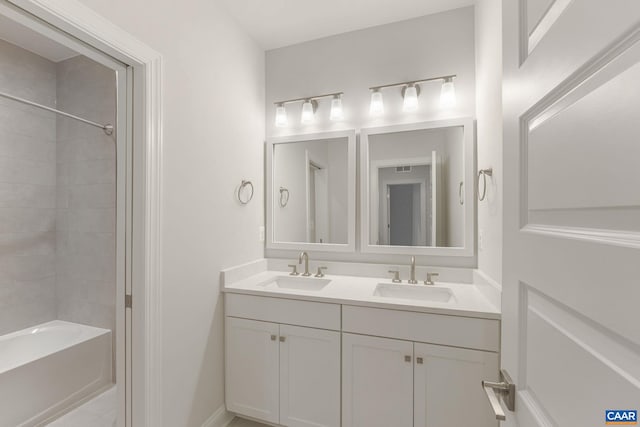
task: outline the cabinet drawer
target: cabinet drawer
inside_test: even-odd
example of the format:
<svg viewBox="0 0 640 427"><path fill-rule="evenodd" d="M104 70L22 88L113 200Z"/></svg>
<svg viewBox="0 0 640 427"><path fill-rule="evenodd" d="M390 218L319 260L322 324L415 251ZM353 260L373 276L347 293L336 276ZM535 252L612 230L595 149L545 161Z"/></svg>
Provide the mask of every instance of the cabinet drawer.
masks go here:
<svg viewBox="0 0 640 427"><path fill-rule="evenodd" d="M226 293L225 298L225 315L230 316L279 323L340 331L340 305L334 304L286 299Z"/></svg>
<svg viewBox="0 0 640 427"><path fill-rule="evenodd" d="M499 352L500 326L499 320L494 320L404 311L343 305L342 310L342 324L344 332L401 339L413 341L483 350Z"/></svg>

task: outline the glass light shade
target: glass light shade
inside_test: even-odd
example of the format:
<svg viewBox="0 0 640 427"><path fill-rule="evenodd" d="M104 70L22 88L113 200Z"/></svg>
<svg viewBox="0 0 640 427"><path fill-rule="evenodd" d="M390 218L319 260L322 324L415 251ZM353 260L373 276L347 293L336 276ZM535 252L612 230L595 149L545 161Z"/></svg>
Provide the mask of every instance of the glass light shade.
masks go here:
<svg viewBox="0 0 640 427"><path fill-rule="evenodd" d="M337 97L332 99L331 103L330 118L333 121L342 120L344 116L343 114L342 101L340 97Z"/></svg>
<svg viewBox="0 0 640 427"><path fill-rule="evenodd" d="M384 112L384 106L382 94L380 91L373 91L371 96L370 109L370 115L382 115Z"/></svg>
<svg viewBox="0 0 640 427"><path fill-rule="evenodd" d="M275 126L278 127L283 127L287 126L288 123L286 111L284 105L278 105L276 108Z"/></svg>
<svg viewBox="0 0 640 427"><path fill-rule="evenodd" d="M302 124L308 124L313 122L314 114L312 103L309 101L305 101L302 106L301 121Z"/></svg>
<svg viewBox="0 0 640 427"><path fill-rule="evenodd" d="M414 85L410 85L405 88L404 92L403 111L406 112L415 112L418 108L418 98L417 89Z"/></svg>
<svg viewBox="0 0 640 427"><path fill-rule="evenodd" d="M442 85L441 89L440 102L440 106L443 108L450 108L455 107L456 103L456 97L454 84L452 80L445 80Z"/></svg>

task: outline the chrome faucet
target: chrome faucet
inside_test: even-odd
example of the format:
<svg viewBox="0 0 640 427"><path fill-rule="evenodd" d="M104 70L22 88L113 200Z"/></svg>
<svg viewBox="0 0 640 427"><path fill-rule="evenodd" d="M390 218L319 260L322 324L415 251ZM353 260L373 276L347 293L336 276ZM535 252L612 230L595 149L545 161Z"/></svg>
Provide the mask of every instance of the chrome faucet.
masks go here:
<svg viewBox="0 0 640 427"><path fill-rule="evenodd" d="M416 284L418 283L416 279L415 268L415 256L412 256L411 259L410 278L408 281L409 284Z"/></svg>
<svg viewBox="0 0 640 427"><path fill-rule="evenodd" d="M307 253L303 251L304 252L301 252L299 256L299 260L298 264L302 264L304 258L305 265L304 263L305 268L305 272L300 275L307 277L312 275L309 271L309 258Z"/></svg>
<svg viewBox="0 0 640 427"><path fill-rule="evenodd" d="M426 280L424 282L425 285L433 285L436 283L433 281L433 277L435 277L439 276L439 273L429 273L428 271Z"/></svg>

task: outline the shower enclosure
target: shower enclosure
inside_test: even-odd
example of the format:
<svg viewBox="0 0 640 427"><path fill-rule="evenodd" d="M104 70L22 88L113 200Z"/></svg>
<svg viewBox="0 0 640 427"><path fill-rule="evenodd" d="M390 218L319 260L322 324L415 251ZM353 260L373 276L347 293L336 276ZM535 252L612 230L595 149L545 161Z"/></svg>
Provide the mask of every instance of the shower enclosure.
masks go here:
<svg viewBox="0 0 640 427"><path fill-rule="evenodd" d="M127 322L124 297L127 283L126 234L128 189L126 127L126 68L116 61L90 49L69 38L69 43L62 42L66 36L60 35L54 40L0 15L0 403L0 426L34 426L56 424L55 420L118 384L117 397L100 420L102 426L124 425Z"/></svg>

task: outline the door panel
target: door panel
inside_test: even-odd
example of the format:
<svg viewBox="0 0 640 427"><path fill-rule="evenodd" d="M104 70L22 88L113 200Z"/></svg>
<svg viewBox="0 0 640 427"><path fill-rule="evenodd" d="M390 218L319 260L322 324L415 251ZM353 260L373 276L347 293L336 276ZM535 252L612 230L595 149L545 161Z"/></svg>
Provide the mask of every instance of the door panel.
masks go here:
<svg viewBox="0 0 640 427"><path fill-rule="evenodd" d="M508 417L508 425L534 426L603 425L605 409L636 409L640 396L640 315L637 307L640 294L640 137L636 124L640 110L640 2L629 0L603 2L595 0L553 1L539 21L544 24L530 34L532 21L525 19L530 0L503 0L504 204L503 312L502 365L517 383L516 414Z"/></svg>
<svg viewBox="0 0 640 427"><path fill-rule="evenodd" d="M340 427L340 332L284 325L280 325L280 335L284 341L280 341L280 424L290 427Z"/></svg>
<svg viewBox="0 0 640 427"><path fill-rule="evenodd" d="M279 329L277 324L236 318L226 317L225 322L226 331L225 335L226 347L226 404L229 411L274 423L279 423L279 352L278 339Z"/></svg>
<svg viewBox="0 0 640 427"><path fill-rule="evenodd" d="M344 333L343 338L343 410L342 427L413 427L413 342L349 334Z"/></svg>
<svg viewBox="0 0 640 427"><path fill-rule="evenodd" d="M418 343L415 343L414 416L414 427L456 427L463 426L486 427L497 427L498 424L490 408L486 403L483 389L478 385L483 379L497 381L498 373L498 354L494 353Z"/></svg>

